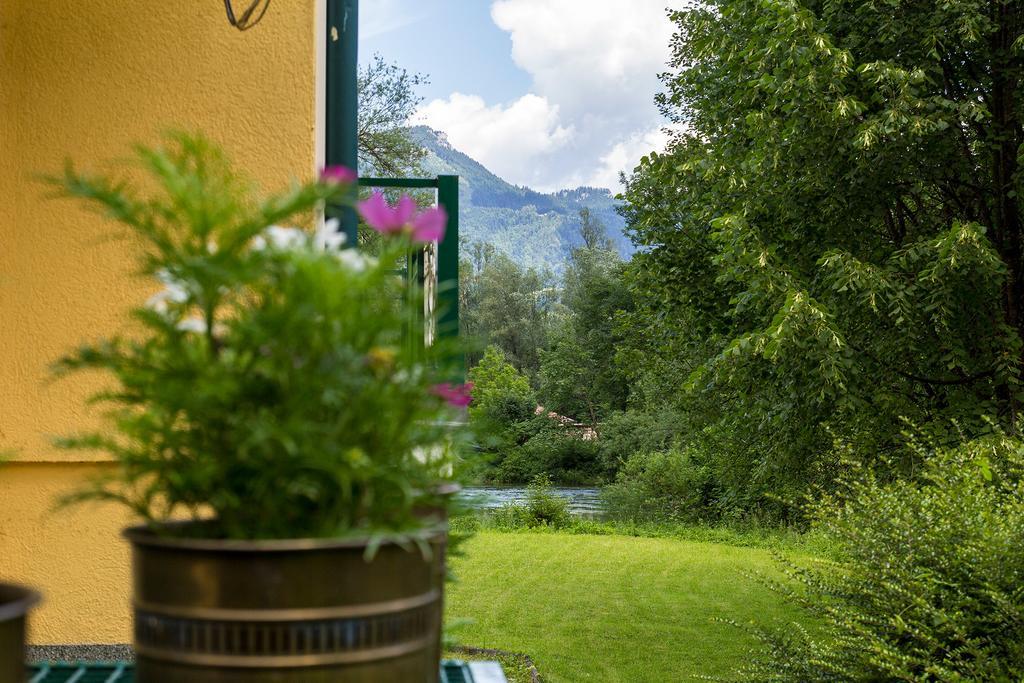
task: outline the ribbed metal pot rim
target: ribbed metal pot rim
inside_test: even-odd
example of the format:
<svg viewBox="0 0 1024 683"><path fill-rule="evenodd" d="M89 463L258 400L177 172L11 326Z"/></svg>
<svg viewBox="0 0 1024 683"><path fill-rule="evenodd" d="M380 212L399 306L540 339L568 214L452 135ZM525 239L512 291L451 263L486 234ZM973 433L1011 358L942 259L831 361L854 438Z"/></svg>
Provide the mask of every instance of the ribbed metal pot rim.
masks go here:
<svg viewBox="0 0 1024 683"><path fill-rule="evenodd" d="M6 621L22 617L35 605L41 600L41 595L37 592L24 586L0 583L0 622Z"/></svg>
<svg viewBox="0 0 1024 683"><path fill-rule="evenodd" d="M375 542L382 547L390 545L398 545L397 539L384 537L378 540L370 536L360 536L340 538L261 539L255 540L191 538L187 537L158 535L152 528L143 525L126 528L122 535L134 544L142 546L170 548L185 550L226 552L290 552L335 549L365 548ZM404 538L419 539L427 542L444 537L447 533L447 525L436 525L429 528L403 534ZM167 523L161 526L166 529L184 528L198 523L186 521Z"/></svg>

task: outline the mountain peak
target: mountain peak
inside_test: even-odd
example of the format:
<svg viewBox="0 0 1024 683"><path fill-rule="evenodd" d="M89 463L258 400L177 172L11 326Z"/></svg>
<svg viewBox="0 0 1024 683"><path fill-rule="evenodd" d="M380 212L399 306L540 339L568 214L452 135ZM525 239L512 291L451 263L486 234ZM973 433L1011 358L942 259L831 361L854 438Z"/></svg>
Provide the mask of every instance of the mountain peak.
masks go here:
<svg viewBox="0 0 1024 683"><path fill-rule="evenodd" d="M413 140L428 151L423 167L431 174L454 174L460 177L461 236L467 241L489 243L525 267L548 268L558 273L563 269L572 249L579 245L579 210L586 207L606 228L609 236L622 256L627 258L635 249L624 233L624 220L617 210L618 205L609 189L586 186L544 194L525 186L514 185L501 178L474 159L453 147L444 133L422 125L410 128Z"/></svg>
<svg viewBox="0 0 1024 683"><path fill-rule="evenodd" d="M418 126L413 129L415 135L420 138L427 137L432 137L437 145L442 146L448 149L451 149L451 145L449 141L447 133L442 131L424 126Z"/></svg>

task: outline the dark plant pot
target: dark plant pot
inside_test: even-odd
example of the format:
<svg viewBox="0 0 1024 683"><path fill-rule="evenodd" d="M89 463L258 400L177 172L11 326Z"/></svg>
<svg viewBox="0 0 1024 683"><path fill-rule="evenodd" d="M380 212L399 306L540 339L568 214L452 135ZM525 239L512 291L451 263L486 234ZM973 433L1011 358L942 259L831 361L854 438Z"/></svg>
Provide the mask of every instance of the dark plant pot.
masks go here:
<svg viewBox="0 0 1024 683"><path fill-rule="evenodd" d="M440 529L424 537L433 552L427 559L417 547L405 548L390 542L382 544L369 562L364 558L369 539L324 540L222 541L160 536L144 528L132 528L124 533L133 545L136 675L140 683L286 682L321 683L436 683L439 679L439 645L446 532Z"/></svg>
<svg viewBox="0 0 1024 683"><path fill-rule="evenodd" d="M462 490L461 485L452 481L439 484L431 489L432 494L441 498L443 502L436 506L423 506L413 512L425 523L448 525L450 500ZM439 609L443 616L444 606L443 598L445 584L447 580L447 543L438 558L435 575L435 587L441 596L441 602ZM439 637L435 645L435 658L440 662L443 652L443 640Z"/></svg>
<svg viewBox="0 0 1024 683"><path fill-rule="evenodd" d="M9 681L16 682L25 680L25 639L27 614L31 607L39 601L39 595L32 590L19 586L7 584L0 584L0 681Z"/></svg>

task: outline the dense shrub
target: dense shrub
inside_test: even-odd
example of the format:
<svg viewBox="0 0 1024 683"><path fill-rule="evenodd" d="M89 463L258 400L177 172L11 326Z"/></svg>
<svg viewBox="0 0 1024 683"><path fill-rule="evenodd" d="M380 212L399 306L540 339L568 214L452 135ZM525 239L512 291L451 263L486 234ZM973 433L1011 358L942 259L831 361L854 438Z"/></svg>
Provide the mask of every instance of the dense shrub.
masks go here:
<svg viewBox="0 0 1024 683"><path fill-rule="evenodd" d="M473 480L506 481L510 483L526 482L540 470L532 467L512 467L508 476L500 477L495 474L498 465L532 434L523 428L533 420L536 401L528 380L510 364L501 350L492 346L487 348L480 363L470 370L469 379L472 383L472 402L468 411L472 429L478 440L478 457L465 465L464 474Z"/></svg>
<svg viewBox="0 0 1024 683"><path fill-rule="evenodd" d="M526 422L533 419L536 406L536 400L532 394L520 395L512 393L492 396L482 410L487 420L500 427L506 428L519 423Z"/></svg>
<svg viewBox="0 0 1024 683"><path fill-rule="evenodd" d="M713 521L719 516L716 504L714 480L710 470L693 449L671 449L664 451L636 453L625 462L614 483L605 487L602 493L609 516L614 519L644 522L650 521L687 522Z"/></svg>
<svg viewBox="0 0 1024 683"><path fill-rule="evenodd" d="M568 527L572 520L569 510L568 500L555 494L552 490L551 480L546 474L535 475L527 488L527 496L525 505L506 505L493 513L493 526L507 529L544 527L559 528Z"/></svg>
<svg viewBox="0 0 1024 683"><path fill-rule="evenodd" d="M470 418L475 422L493 422L494 426L503 427L515 422L530 418L537 403L527 378L510 364L501 350L492 346L487 348L481 361L469 371L469 379L473 386L472 395L473 401L469 409Z"/></svg>
<svg viewBox="0 0 1024 683"><path fill-rule="evenodd" d="M761 631L764 647L741 674L744 681L1024 681L1024 445L1018 440L992 435L953 448L914 446L915 455L923 462L923 473L915 480L883 481L869 473L847 478L842 499L827 499L815 508L815 526L829 536L837 548L836 562L788 567L794 583L779 587L794 600L823 619L825 627L819 634L795 629Z"/></svg>
<svg viewBox="0 0 1024 683"><path fill-rule="evenodd" d="M518 446L511 446L501 450L495 455L491 468L486 474L485 479L494 483L507 485L528 482L534 477L546 471L544 462L535 460L531 454L526 452Z"/></svg>
<svg viewBox="0 0 1024 683"><path fill-rule="evenodd" d="M612 413L600 425L600 439L598 443L600 465L610 476L614 476L630 457L639 452L654 452L668 449L679 434L682 428L680 416L673 411L665 409L656 411L630 410Z"/></svg>
<svg viewBox="0 0 1024 683"><path fill-rule="evenodd" d="M531 481L537 474L548 474L553 481L562 484L587 484L600 481L603 473L598 463L598 445L596 441L582 439L578 432L542 416L525 423L520 423L511 430L513 442L500 452L493 474L494 479L502 483L521 483Z"/></svg>

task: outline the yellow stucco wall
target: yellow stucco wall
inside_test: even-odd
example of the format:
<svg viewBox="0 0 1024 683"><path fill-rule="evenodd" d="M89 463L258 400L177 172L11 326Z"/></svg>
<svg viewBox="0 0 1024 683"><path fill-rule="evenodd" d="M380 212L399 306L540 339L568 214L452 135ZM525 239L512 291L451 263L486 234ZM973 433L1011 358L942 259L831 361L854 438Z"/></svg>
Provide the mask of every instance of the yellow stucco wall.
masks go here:
<svg viewBox="0 0 1024 683"><path fill-rule="evenodd" d="M127 605L127 551L118 534L126 520L119 510L87 507L51 512L54 497L103 464L73 463L71 455L53 450L48 438L88 426L94 418L82 406L90 387L85 381L47 383L47 368L61 353L81 341L107 334L125 324L124 312L146 295L145 284L132 279L130 245L97 239L111 232L100 219L70 203L48 201L34 174L59 171L67 157L95 169L108 159L126 156L131 142L155 142L170 127L201 130L222 144L230 156L268 188L313 172L315 161L316 0L275 2L261 24L243 34L228 26L220 0L76 0L3 0L0 4L0 451L14 449L18 462L0 468L0 578L31 583L46 593L46 604L33 615L32 638L37 643L127 642L130 638Z"/></svg>

